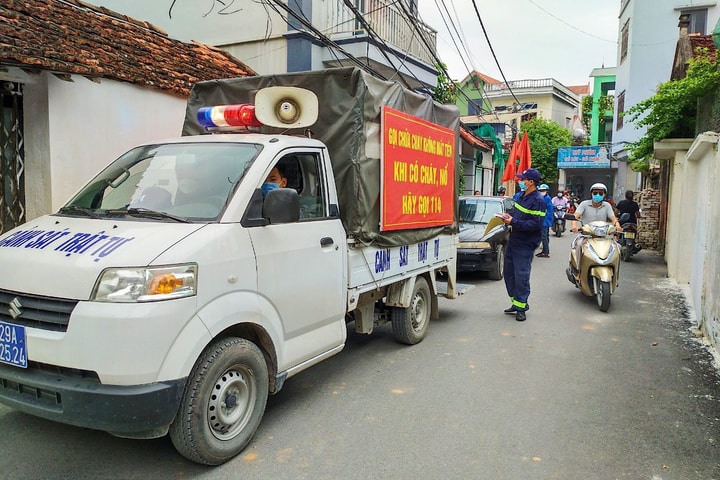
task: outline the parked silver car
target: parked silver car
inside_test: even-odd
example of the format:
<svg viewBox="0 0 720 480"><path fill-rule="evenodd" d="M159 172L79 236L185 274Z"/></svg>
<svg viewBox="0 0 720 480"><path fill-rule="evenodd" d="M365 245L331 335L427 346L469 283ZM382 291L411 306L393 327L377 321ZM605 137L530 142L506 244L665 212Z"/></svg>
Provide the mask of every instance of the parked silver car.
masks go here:
<svg viewBox="0 0 720 480"><path fill-rule="evenodd" d="M509 212L512 208L514 203L512 198L506 197L478 196L461 196L459 200L459 240L457 256L457 271L487 271L489 278L500 281L503 277L504 251L509 235L510 228L504 225L495 215Z"/></svg>

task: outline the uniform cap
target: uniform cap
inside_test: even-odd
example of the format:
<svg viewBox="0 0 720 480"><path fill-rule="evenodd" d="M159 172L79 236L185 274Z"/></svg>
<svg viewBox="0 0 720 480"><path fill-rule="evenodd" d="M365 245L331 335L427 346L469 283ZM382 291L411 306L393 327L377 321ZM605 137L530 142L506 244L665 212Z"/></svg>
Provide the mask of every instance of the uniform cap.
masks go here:
<svg viewBox="0 0 720 480"><path fill-rule="evenodd" d="M521 173L517 175L518 178L523 179L529 179L538 182L541 180L541 175L538 170L531 168L525 170Z"/></svg>

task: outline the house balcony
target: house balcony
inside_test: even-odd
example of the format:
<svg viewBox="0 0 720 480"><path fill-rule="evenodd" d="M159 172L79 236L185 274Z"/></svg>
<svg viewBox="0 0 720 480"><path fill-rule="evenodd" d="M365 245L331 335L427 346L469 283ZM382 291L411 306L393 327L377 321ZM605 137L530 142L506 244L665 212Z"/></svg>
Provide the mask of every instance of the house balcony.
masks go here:
<svg viewBox="0 0 720 480"><path fill-rule="evenodd" d="M523 96L529 96L531 97L550 94L555 98L575 108L579 105L580 99L579 95L574 92L564 85L552 78L538 79L514 80L507 83L486 83L483 88L485 98L492 101L509 96L516 98Z"/></svg>
<svg viewBox="0 0 720 480"><path fill-rule="evenodd" d="M436 54L436 31L416 17L412 17L417 29L406 15L410 10L399 7L396 1L384 0L353 0L353 4L378 37L378 43L370 37L366 28L356 17L355 13L340 0L326 2L322 12L326 18L316 20L317 25L323 24L327 26L323 31L328 37L354 56L387 78L396 77L396 67L408 83L414 88L421 88L435 85L437 76L433 54ZM328 67L346 65L348 60L336 59L337 52L333 52L326 48L323 57L323 63ZM432 50L432 54L428 50L428 45Z"/></svg>

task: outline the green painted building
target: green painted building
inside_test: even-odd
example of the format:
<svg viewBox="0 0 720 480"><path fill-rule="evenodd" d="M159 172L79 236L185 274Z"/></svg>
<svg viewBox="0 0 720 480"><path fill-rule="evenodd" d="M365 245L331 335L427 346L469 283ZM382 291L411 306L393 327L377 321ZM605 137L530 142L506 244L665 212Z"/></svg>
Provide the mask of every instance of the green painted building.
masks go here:
<svg viewBox="0 0 720 480"><path fill-rule="evenodd" d="M598 145L606 143L612 143L613 117L613 100L615 91L616 71L615 67L609 68L597 68L592 71L590 75L593 84L592 93L592 105L590 125L590 145Z"/></svg>

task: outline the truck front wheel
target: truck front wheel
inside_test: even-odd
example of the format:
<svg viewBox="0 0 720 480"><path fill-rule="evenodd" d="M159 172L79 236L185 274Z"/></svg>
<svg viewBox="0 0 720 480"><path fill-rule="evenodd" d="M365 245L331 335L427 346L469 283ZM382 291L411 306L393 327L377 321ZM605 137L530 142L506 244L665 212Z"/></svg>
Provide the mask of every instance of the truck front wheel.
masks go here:
<svg viewBox="0 0 720 480"><path fill-rule="evenodd" d="M252 438L263 416L268 396L268 370L262 353L256 345L246 339L231 337L218 340L208 346L196 363L187 382L178 414L170 429L170 437L177 451L190 460L201 464L218 465L227 461L242 451Z"/></svg>
<svg viewBox="0 0 720 480"><path fill-rule="evenodd" d="M391 322L394 337L400 342L410 345L416 344L423 340L427 331L431 314L432 301L430 289L425 278L419 276L416 280L411 299L410 306L406 308L400 307L391 307Z"/></svg>

